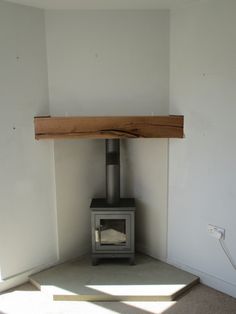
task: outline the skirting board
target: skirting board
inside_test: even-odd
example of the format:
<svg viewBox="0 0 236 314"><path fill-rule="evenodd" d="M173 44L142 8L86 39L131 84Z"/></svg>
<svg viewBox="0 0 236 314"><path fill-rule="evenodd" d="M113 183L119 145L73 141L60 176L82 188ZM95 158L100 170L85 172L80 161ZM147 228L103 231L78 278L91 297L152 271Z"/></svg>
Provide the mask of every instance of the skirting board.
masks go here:
<svg viewBox="0 0 236 314"><path fill-rule="evenodd" d="M56 263L50 263L42 265L32 269L16 275L6 279L2 279L0 282L0 293L8 290L13 288L17 286L25 283L29 281L29 276L30 276L35 273L37 273L45 269L47 269L58 264L58 262L54 262Z"/></svg>
<svg viewBox="0 0 236 314"><path fill-rule="evenodd" d="M212 288L236 298L236 285L233 284L223 280L214 276L188 266L178 261L173 259L167 258L167 263L183 270L191 273L199 277L200 278L200 282Z"/></svg>

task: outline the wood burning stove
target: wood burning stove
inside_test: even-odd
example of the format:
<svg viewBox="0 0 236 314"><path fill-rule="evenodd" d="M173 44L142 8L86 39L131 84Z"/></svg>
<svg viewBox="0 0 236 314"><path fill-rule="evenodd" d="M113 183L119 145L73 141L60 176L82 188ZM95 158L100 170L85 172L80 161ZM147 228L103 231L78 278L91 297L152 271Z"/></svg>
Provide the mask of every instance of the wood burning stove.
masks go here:
<svg viewBox="0 0 236 314"><path fill-rule="evenodd" d="M100 258L129 258L130 264L134 264L135 248L134 242L135 238L135 200L131 198L120 198L120 144L118 139L106 140L106 198L102 199L93 199L90 206L91 210L92 249L92 264L95 266Z"/></svg>

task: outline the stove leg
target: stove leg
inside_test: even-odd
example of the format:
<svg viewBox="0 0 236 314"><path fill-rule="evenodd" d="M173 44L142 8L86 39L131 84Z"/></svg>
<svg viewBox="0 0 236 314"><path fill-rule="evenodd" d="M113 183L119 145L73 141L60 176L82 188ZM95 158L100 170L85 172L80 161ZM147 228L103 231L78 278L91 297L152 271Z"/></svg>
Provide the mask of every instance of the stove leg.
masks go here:
<svg viewBox="0 0 236 314"><path fill-rule="evenodd" d="M98 259L96 258L92 258L92 265L94 266L98 265Z"/></svg>
<svg viewBox="0 0 236 314"><path fill-rule="evenodd" d="M133 256L134 257L130 257L129 260L129 264L131 265L135 265L135 257Z"/></svg>

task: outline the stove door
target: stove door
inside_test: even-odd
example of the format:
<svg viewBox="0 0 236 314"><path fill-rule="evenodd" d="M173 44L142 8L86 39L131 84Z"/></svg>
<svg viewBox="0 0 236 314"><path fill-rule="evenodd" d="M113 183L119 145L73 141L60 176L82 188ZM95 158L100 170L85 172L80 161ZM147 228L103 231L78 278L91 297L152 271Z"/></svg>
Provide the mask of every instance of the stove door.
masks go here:
<svg viewBox="0 0 236 314"><path fill-rule="evenodd" d="M103 252L108 252L127 251L131 249L131 214L116 214L113 213L109 214L95 214L95 228L94 235L95 247L96 251Z"/></svg>

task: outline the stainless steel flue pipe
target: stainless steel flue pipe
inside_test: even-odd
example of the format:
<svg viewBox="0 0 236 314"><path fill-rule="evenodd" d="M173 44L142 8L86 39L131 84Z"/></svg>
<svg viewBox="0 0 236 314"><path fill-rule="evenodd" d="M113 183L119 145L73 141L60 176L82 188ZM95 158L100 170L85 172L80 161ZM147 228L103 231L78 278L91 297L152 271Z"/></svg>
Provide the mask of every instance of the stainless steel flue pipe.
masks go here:
<svg viewBox="0 0 236 314"><path fill-rule="evenodd" d="M120 199L120 140L118 139L107 139L106 142L106 193L107 203L111 204L118 203Z"/></svg>

